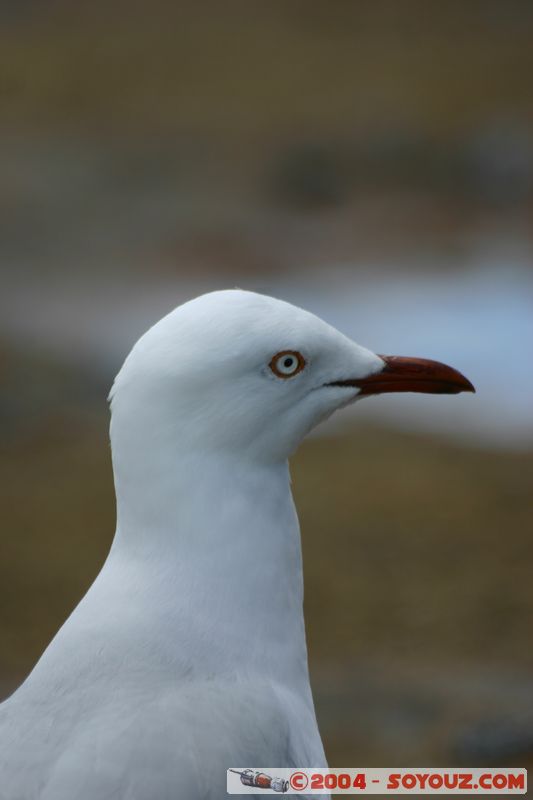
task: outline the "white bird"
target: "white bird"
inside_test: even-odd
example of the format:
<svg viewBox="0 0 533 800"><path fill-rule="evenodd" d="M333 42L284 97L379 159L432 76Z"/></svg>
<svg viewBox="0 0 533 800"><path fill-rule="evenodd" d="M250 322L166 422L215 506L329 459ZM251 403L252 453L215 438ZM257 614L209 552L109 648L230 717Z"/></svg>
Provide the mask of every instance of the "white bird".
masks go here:
<svg viewBox="0 0 533 800"><path fill-rule="evenodd" d="M0 706L0 799L7 800L218 800L226 795L226 770L231 767L326 767L309 681L302 601L302 569L299 527L290 489L288 458L308 431L339 408L364 395L393 391L458 392L474 389L457 371L436 362L379 356L359 346L310 313L275 299L250 292L232 290L210 293L178 307L141 337L121 368L111 391L111 445L117 503L117 530L110 553L94 584L52 641L23 685Z"/></svg>

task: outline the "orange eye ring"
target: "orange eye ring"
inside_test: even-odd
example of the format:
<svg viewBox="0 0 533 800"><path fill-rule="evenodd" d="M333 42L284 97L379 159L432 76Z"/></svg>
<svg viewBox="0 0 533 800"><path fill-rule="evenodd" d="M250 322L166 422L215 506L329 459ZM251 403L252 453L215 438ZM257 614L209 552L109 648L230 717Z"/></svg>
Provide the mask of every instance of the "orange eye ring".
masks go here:
<svg viewBox="0 0 533 800"><path fill-rule="evenodd" d="M306 360L300 352L287 350L281 351L274 355L269 364L270 369L278 378L285 379L292 378L304 369L306 365Z"/></svg>

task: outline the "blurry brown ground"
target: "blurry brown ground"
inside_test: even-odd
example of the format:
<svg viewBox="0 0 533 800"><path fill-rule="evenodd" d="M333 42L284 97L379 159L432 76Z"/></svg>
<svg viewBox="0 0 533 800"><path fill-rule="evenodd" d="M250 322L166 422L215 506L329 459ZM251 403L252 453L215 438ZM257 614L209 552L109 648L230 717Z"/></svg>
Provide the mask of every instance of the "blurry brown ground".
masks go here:
<svg viewBox="0 0 533 800"><path fill-rule="evenodd" d="M532 237L533 195L532 5L524 0L429 3L419 0L331 0L276 0L268 3L243 0L188 2L114 0L90 2L4 2L0 8L0 46L4 66L1 123L3 178L0 187L4 253L19 270L56 273L138 271L146 273L225 275L250 273L264 278L300 266L323 270L328 263L350 263L354 271L388 261L400 267L407 262L431 268L436 256L448 256L459 265L481 234Z"/></svg>
<svg viewBox="0 0 533 800"><path fill-rule="evenodd" d="M481 242L533 242L533 5L522 0L431 3L415 0L244 2L36 2L19 0L0 4L0 45L4 67L0 137L3 177L0 186L0 270L11 283L54 286L79 281L82 306L84 286L91 280L105 293L115 279L201 276L208 287L250 280L259 289L284 272L304 287L307 275L341 262L352 273L404 268L461 270ZM521 763L533 749L532 454L469 448L441 440L360 427L340 438L309 441L294 461L293 474L303 533L310 660L318 711L330 764ZM3 502L0 571L0 687L9 692L24 676L94 577L113 538L114 512L104 403L111 365L87 373L48 355L45 342L26 346L7 337L1 342L0 462Z"/></svg>

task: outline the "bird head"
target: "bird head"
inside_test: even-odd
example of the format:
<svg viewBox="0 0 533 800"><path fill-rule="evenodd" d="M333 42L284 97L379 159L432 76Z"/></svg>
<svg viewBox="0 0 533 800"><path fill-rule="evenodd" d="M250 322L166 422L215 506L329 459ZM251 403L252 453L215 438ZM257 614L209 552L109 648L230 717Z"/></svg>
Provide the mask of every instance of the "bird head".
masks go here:
<svg viewBox="0 0 533 800"><path fill-rule="evenodd" d="M158 441L171 442L182 452L235 454L256 461L270 462L285 459L313 427L342 407L369 395L391 392L455 393L475 390L470 382L452 367L425 359L378 355L357 344L316 316L281 300L237 289L209 293L178 307L149 330L134 347L116 379L111 393L112 413L112 436L128 436L143 449Z"/></svg>

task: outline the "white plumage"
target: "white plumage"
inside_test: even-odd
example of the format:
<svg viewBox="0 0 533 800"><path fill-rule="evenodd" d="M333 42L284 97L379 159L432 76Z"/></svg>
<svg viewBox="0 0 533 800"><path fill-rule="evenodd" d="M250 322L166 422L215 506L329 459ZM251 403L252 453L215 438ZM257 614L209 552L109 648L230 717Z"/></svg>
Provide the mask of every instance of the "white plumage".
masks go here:
<svg viewBox="0 0 533 800"><path fill-rule="evenodd" d="M226 796L226 768L237 766L326 766L309 684L302 602L302 570L298 522L291 495L287 458L307 432L336 409L358 397L356 384L331 386L336 380L363 379L384 369L383 360L308 313L283 302L252 293L235 290L207 294L176 309L147 332L134 347L116 379L111 394L111 439L117 503L117 531L108 559L92 587L49 646L24 684L0 708L0 799L5 800L216 800ZM299 374L280 377L269 366L275 353L297 351L306 361Z"/></svg>

